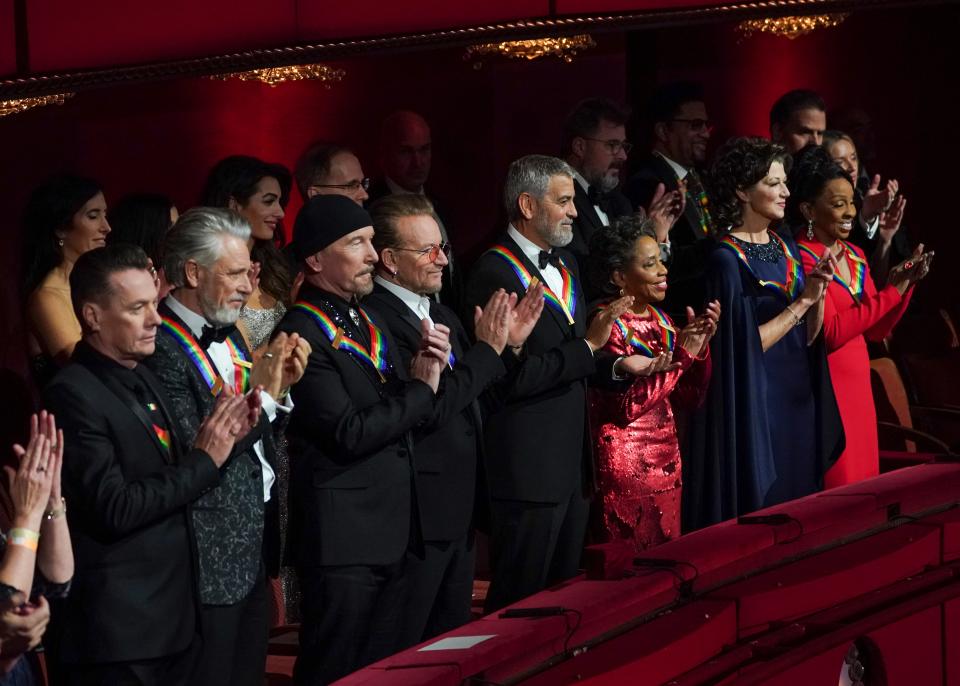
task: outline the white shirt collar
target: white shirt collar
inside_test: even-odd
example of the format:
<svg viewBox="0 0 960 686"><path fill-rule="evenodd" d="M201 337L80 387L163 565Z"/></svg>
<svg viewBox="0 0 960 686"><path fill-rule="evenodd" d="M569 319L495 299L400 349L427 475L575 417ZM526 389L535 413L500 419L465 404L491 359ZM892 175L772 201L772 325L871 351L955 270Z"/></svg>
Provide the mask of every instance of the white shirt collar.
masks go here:
<svg viewBox="0 0 960 686"><path fill-rule="evenodd" d="M590 184L586 180L577 170L571 168L573 172L573 177L576 182L580 185L584 192L589 193L590 188Z"/></svg>
<svg viewBox="0 0 960 686"><path fill-rule="evenodd" d="M425 314L429 317L429 306L430 300L428 297L417 294L404 287L385 279L379 275L375 275L374 281L396 296L416 315L418 319L423 319Z"/></svg>
<svg viewBox="0 0 960 686"><path fill-rule="evenodd" d="M422 186L417 192L409 191L393 181L390 177L385 175L384 178L386 184L391 194L396 194L401 195L405 194L424 195L424 190Z"/></svg>
<svg viewBox="0 0 960 686"><path fill-rule="evenodd" d="M203 316L191 310L177 300L172 292L166 297L164 301L171 310L189 327L195 338L199 339L202 335L203 326L212 326Z"/></svg>
<svg viewBox="0 0 960 686"><path fill-rule="evenodd" d="M665 155L658 151L655 151L655 154L661 157L672 169L676 175L678 180L683 180L689 172L689 170Z"/></svg>
<svg viewBox="0 0 960 686"><path fill-rule="evenodd" d="M521 234L511 223L508 228L508 234L518 245L526 257L536 265L538 264L540 251L544 250Z"/></svg>

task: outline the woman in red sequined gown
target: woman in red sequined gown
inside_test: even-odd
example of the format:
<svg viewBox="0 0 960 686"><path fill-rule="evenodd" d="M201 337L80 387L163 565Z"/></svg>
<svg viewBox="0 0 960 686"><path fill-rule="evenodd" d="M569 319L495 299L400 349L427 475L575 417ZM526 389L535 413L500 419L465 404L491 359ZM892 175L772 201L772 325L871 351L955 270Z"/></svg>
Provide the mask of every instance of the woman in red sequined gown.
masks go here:
<svg viewBox="0 0 960 686"><path fill-rule="evenodd" d="M719 303L711 303L703 315L695 318L688 308L691 323L679 332L666 314L655 305L665 297L667 269L660 260L660 246L646 225L631 217L622 219L601 231L590 246L595 280L613 285L634 298L632 307L615 322L605 350L621 357L614 371L630 379L621 392L593 387L590 392L590 408L602 506L603 527L607 538L631 540L639 551L657 545L680 535L681 464L672 405L697 406L704 396L710 376L709 340L715 331L719 315Z"/></svg>
<svg viewBox="0 0 960 686"><path fill-rule="evenodd" d="M886 286L878 291L873 283L863 250L847 241L855 220L854 190L849 176L821 149L811 147L799 153L791 174L788 216L799 229L798 242L805 271L809 272L828 249L837 259L838 271L826 292L823 327L831 379L842 419L846 441L844 452L824 476L824 487L829 488L856 482L879 474L879 457L876 414L872 393L867 340L878 341L889 335L909 304L913 284L927 274L932 253L923 254L921 245L911 259L891 270Z"/></svg>

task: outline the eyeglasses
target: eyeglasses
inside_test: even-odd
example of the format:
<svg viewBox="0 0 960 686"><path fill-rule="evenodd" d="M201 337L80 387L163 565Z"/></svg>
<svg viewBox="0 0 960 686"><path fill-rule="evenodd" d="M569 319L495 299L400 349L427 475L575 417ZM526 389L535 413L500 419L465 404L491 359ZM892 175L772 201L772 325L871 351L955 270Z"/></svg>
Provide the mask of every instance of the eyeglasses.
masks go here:
<svg viewBox="0 0 960 686"><path fill-rule="evenodd" d="M682 118L674 118L669 121L686 123L692 132L699 132L704 131L709 134L713 131L715 127L709 120L697 118L690 119Z"/></svg>
<svg viewBox="0 0 960 686"><path fill-rule="evenodd" d="M371 183L370 178L364 178L360 180L355 180L345 184L312 184L312 188L328 188L348 190L355 192L361 188L365 191L369 190L370 184Z"/></svg>
<svg viewBox="0 0 960 686"><path fill-rule="evenodd" d="M435 262L442 251L445 257L449 257L451 252L451 246L449 242L441 242L440 244L421 249L416 249L397 247L393 247L392 250L415 252L421 257L426 256L431 262Z"/></svg>
<svg viewBox="0 0 960 686"><path fill-rule="evenodd" d="M583 139L603 143L611 154L617 154L622 150L625 154L629 154L634 145L627 141L623 141L614 139L610 140L603 140L594 138L584 137Z"/></svg>

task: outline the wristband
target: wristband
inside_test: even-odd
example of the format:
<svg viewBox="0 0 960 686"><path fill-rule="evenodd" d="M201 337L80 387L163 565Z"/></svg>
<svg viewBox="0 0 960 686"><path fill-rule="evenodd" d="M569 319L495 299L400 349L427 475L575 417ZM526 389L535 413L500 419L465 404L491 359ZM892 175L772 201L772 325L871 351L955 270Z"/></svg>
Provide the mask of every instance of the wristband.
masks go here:
<svg viewBox="0 0 960 686"><path fill-rule="evenodd" d="M7 535L7 545L17 545L26 547L35 552L37 551L40 536L39 533L23 528L12 528Z"/></svg>
<svg viewBox="0 0 960 686"><path fill-rule="evenodd" d="M60 506L55 508L51 508L44 513L44 520L52 520L61 517L66 514L67 508L65 498L61 497L60 500Z"/></svg>

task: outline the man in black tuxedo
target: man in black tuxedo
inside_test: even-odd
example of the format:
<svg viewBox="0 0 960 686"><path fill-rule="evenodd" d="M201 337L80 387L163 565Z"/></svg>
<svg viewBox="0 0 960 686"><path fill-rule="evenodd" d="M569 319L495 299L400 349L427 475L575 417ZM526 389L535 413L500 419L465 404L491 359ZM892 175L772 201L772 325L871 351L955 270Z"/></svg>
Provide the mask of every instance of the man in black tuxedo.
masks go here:
<svg viewBox="0 0 960 686"><path fill-rule="evenodd" d="M429 178L432 162L432 137L429 125L423 117L416 112L401 110L391 114L381 123L380 142L380 163L383 173L382 177L373 181L369 189L369 205L382 197L399 194L414 194L426 196L431 199L443 242L450 244L452 234L449 216L425 188ZM441 292L432 296L455 311L459 311L462 304L463 276L452 248L448 253L448 265L443 275Z"/></svg>
<svg viewBox="0 0 960 686"><path fill-rule="evenodd" d="M367 192L370 186L370 179L365 176L358 157L349 149L338 144L320 141L312 144L301 154L296 163L294 173L297 186L304 203L316 195L333 194L344 195L362 206L369 197Z"/></svg>
<svg viewBox="0 0 960 686"><path fill-rule="evenodd" d="M230 460L221 471L220 484L198 500L193 509L192 522L198 550L203 650L194 683L205 685L261 684L265 667L269 616L268 576L276 577L279 567L279 527L273 460L275 448L273 423L279 423L279 401L302 374L310 346L294 337L274 339L260 360L255 363L234 324L251 289L248 242L251 230L246 221L228 210L196 207L182 215L164 239L165 276L175 289L158 307L162 320L157 337L156 353L145 361L165 386L180 432L189 440L221 392L242 395L252 388L262 387L263 414L245 440L237 442Z"/></svg>
<svg viewBox="0 0 960 686"><path fill-rule="evenodd" d="M653 204L665 194L675 193L683 196L682 211L671 228L669 222L655 221L663 259L668 266L668 290L664 307L677 319L684 321L687 305L699 311L706 295L703 289L706 256L713 243L709 238L713 229L707 192L699 169L705 162L712 127L708 118L702 89L698 84L686 82L664 84L656 90L649 101L646 118L651 136L652 146L649 156L641 162L624 191L636 210L647 208L654 219L659 218Z"/></svg>
<svg viewBox="0 0 960 686"><path fill-rule="evenodd" d="M157 288L142 249L121 244L90 251L77 260L70 277L73 305L84 334L69 363L44 390L44 403L55 415L65 435L62 489L70 504L68 515L76 561L72 592L59 610L57 637L50 649L66 684L187 684L197 659L199 622L195 567L188 512L190 504L220 483L219 471L259 410L258 396L225 398L216 404L190 443L181 442L174 407L157 378L139 362L154 352L156 332L160 321L156 308Z"/></svg>
<svg viewBox="0 0 960 686"><path fill-rule="evenodd" d="M291 509L287 543L301 582L301 613L300 650L293 675L297 684L327 684L398 649L405 583L404 566L408 547L423 552L415 490L412 431L433 418L441 366L447 363L451 346L443 328L421 326L420 344L408 367L404 364L399 347L374 309L359 305L358 298L372 292L376 253L372 245L373 229L369 213L341 195L316 196L302 208L295 221L293 247L306 275L297 303L288 311L279 329L309 341L313 349L303 379L292 393L296 403L288 431L291 462Z"/></svg>
<svg viewBox="0 0 960 686"><path fill-rule="evenodd" d="M557 158L533 155L514 161L508 170L504 196L510 226L498 245L481 256L470 277L467 292L468 306L483 304L498 288L521 296L535 279L549 289L543 313L521 349L508 349L511 370L496 394L500 404L486 422L486 468L491 499L493 576L486 603L488 613L577 574L587 524L588 499L593 489L593 465L586 411L586 379L593 374L612 383L615 361L606 355L594 356L607 341L613 321L633 300L623 297L602 310L589 325L577 265L568 252L559 248L571 242L575 217L573 169Z"/></svg>
<svg viewBox="0 0 960 686"><path fill-rule="evenodd" d="M441 288L441 273L447 262L430 200L416 195L391 195L373 204L371 211L375 233L373 241L379 256L373 293L364 300L380 313L399 348L404 365L408 365L419 349L423 321L449 328L453 356L442 372L434 417L414 432L414 461L417 478L417 493L425 547L425 558L410 556L407 567L408 594L400 630L405 645L412 645L467 623L470 619L474 564L473 512L488 505L477 501L478 472L483 453L483 430L478 395L505 372L500 356L506 344L521 346L539 318L543 305L542 289L533 289L515 308L516 298L501 291L493 294L473 328L478 342L473 347L455 312L429 297ZM505 307L510 326L498 329L499 307Z"/></svg>
<svg viewBox="0 0 960 686"><path fill-rule="evenodd" d="M576 218L573 224L573 238L566 248L576 259L581 273L586 273L590 242L594 233L603 226L608 226L613 219L633 212L629 202L617 189L631 145L626 139L625 127L630 112L607 98L590 98L582 101L568 114L563 124L562 155L573 170L574 176ZM591 299L599 292L589 283L583 283L584 290Z"/></svg>

